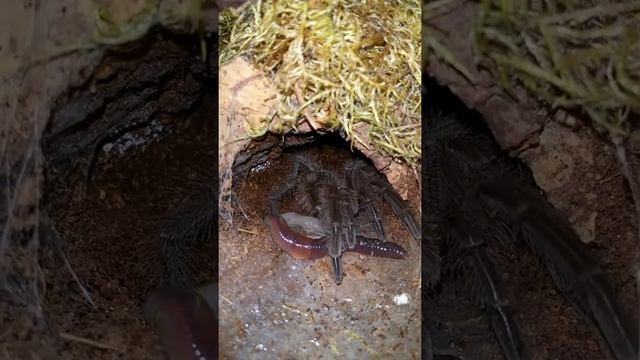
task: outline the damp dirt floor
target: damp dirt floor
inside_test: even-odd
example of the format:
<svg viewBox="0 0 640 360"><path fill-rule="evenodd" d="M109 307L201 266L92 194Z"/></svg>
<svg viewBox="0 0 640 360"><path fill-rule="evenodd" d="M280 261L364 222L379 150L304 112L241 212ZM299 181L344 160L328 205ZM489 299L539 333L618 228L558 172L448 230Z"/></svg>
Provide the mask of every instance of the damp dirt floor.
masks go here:
<svg viewBox="0 0 640 360"><path fill-rule="evenodd" d="M96 310L86 301L61 261L47 260L43 265L47 287L42 310L52 325L61 333L93 341L111 348L104 349L78 341L66 341L58 357L63 359L163 359L164 355L154 328L145 322L143 315L143 305L150 291L159 286L163 269L159 229L168 210L180 200L179 194L190 190L181 188L192 176L203 176L201 170L214 168L214 140L212 119L216 111L209 105L215 100L210 96L204 96L202 107L180 121L165 124L170 135L128 148L121 154L117 151L99 152L94 174L87 187L82 180L68 184L64 178L50 185L57 188L55 197L50 200L51 214L57 229L63 239L73 269L96 305ZM197 246L191 259L193 272L189 281L194 287L217 279L215 265L215 243L209 242ZM141 128L140 136L150 133Z"/></svg>
<svg viewBox="0 0 640 360"><path fill-rule="evenodd" d="M403 260L375 258L353 253L345 253L342 258L345 276L340 286L334 283L327 257L314 261L294 259L278 247L271 239L263 222L269 193L274 187L279 186L292 167L292 155L304 152L326 168L337 171L353 156L347 147L327 141L310 145L290 148L260 164L243 174L234 174L234 192L237 198L232 222L220 220L219 256L220 262L220 342L222 359L293 359L302 358L325 359L339 358L400 359L420 359L420 252L417 244L403 224L395 217L387 204L376 200L388 236L407 250L409 255ZM280 211L304 212L292 195L282 202ZM417 179L406 179L412 195L419 192ZM412 212L419 217L419 198L414 198L411 204ZM407 296L409 302L399 305L394 302L394 296Z"/></svg>

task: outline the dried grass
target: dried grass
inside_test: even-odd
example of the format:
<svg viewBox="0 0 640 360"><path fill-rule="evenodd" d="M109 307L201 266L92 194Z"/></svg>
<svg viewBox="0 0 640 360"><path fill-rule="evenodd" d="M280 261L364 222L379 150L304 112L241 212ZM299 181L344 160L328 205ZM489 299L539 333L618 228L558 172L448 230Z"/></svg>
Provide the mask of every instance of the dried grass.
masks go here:
<svg viewBox="0 0 640 360"><path fill-rule="evenodd" d="M637 30L640 26L640 1L614 1L605 3L597 0L583 1L537 1L533 2L482 0L474 37L475 53L482 55L496 74L505 89L509 91L517 84L526 87L533 96L556 108L576 110L587 115L598 129L606 131L611 135L640 139L640 133L632 119L637 119L640 109L640 38Z"/></svg>

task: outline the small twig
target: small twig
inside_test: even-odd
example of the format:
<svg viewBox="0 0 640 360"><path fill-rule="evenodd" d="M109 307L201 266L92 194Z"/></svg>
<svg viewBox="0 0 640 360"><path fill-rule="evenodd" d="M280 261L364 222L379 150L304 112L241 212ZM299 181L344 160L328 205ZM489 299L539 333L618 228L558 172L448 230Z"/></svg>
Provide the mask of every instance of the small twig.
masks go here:
<svg viewBox="0 0 640 360"><path fill-rule="evenodd" d="M640 1L635 1L628 3L600 5L589 8L566 12L564 13L543 17L539 19L540 23L546 26L556 23L564 23L568 21L582 22L594 17L600 17L618 15L629 12L634 12L640 10Z"/></svg>
<svg viewBox="0 0 640 360"><path fill-rule="evenodd" d="M249 218L243 209L240 203L240 201L235 192L232 192L232 195L239 209L246 220L250 220Z"/></svg>
<svg viewBox="0 0 640 360"><path fill-rule="evenodd" d="M225 297L226 296L220 295L220 299L221 298L229 303L230 305L234 305L234 303Z"/></svg>
<svg viewBox="0 0 640 360"><path fill-rule="evenodd" d="M611 175L605 178L600 179L598 182L599 185L603 184L612 180L618 177L618 176L622 173L618 171Z"/></svg>
<svg viewBox="0 0 640 360"><path fill-rule="evenodd" d="M259 233L258 233L254 231L245 229L238 227L237 230L243 232L251 234L258 236L259 236Z"/></svg>
<svg viewBox="0 0 640 360"><path fill-rule="evenodd" d="M55 238L51 240L55 250L63 260L66 267L72 276L79 288L86 301L91 305L94 310L98 310L97 306L86 289L82 284L79 278L73 269L67 256L62 248L62 239L60 235L49 217L45 215L42 215L41 223L46 228L42 231L47 231Z"/></svg>
<svg viewBox="0 0 640 360"><path fill-rule="evenodd" d="M112 345L102 343L89 339L77 336L63 332L59 332L60 337L66 340L80 343L106 350L112 350L117 352L124 353L124 349L119 348Z"/></svg>
<svg viewBox="0 0 640 360"><path fill-rule="evenodd" d="M321 127L318 123L314 116L311 113L308 107L306 107L303 111L306 119L309 124L313 130L316 130ZM300 88L300 82L302 81L299 81L294 84L294 91L298 105L300 105L304 104L305 99Z"/></svg>

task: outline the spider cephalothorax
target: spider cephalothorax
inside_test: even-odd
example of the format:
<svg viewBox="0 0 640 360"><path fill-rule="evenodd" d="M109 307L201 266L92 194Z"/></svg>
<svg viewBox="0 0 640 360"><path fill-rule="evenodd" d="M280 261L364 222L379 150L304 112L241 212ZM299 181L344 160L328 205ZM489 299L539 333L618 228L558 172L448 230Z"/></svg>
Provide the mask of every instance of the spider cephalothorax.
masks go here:
<svg viewBox="0 0 640 360"><path fill-rule="evenodd" d="M270 194L268 206L269 217L267 221L277 242L277 239L298 238L290 241L283 240L279 244L297 246L304 243L305 251L313 247L313 251L307 255L296 255L301 258L320 257L326 255L331 256L332 270L335 282L339 284L344 276L340 260L343 252L354 251L378 256L395 257L404 257L404 249L388 241L378 213L373 203L373 199L383 199L390 204L395 214L406 224L414 238L420 240L420 231L405 202L384 178L362 161L350 161L341 174L323 168L307 156L298 155L294 157L292 170L282 184ZM279 204L282 198L290 193L296 195L306 212L311 218L307 219L301 215L289 213L285 219L280 219ZM315 242L302 236L313 232L321 234ZM300 233L283 228L288 226L297 227Z"/></svg>

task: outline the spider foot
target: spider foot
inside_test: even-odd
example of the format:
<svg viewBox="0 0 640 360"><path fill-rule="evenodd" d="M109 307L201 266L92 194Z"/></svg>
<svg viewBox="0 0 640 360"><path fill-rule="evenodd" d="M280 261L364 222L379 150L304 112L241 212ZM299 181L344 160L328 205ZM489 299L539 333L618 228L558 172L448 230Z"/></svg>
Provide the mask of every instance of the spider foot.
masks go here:
<svg viewBox="0 0 640 360"><path fill-rule="evenodd" d="M341 284L342 281L344 276L341 263L341 259L338 255L338 257L331 257L331 264L334 281L337 285Z"/></svg>

